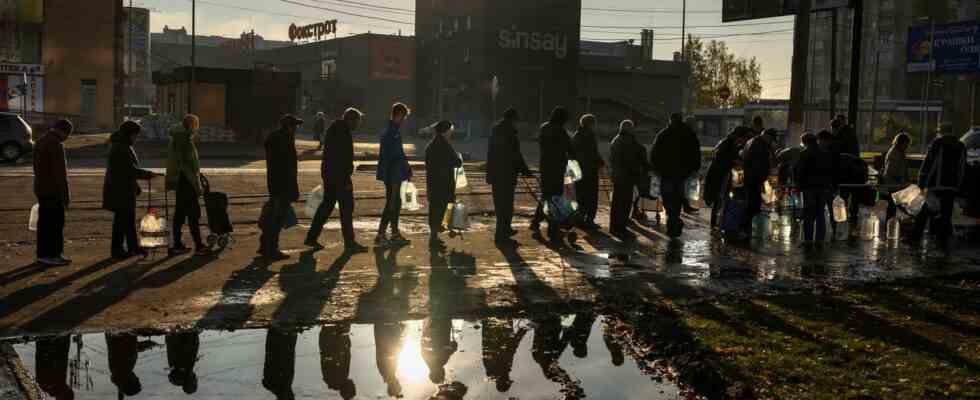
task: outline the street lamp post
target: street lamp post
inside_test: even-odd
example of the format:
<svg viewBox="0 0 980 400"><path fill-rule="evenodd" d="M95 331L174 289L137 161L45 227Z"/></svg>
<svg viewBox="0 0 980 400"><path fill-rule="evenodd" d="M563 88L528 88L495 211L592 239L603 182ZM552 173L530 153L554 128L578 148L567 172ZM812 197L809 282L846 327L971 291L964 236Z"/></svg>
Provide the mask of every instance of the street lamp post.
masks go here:
<svg viewBox="0 0 980 400"><path fill-rule="evenodd" d="M927 78L924 84L923 91L921 118L921 144L920 142L921 152L924 154L926 150L928 135L928 101L930 93L930 87L932 83L932 72L935 67L934 52L930 51L929 70L928 68ZM931 24L930 35L930 50L935 42L935 22L930 16L929 20Z"/></svg>
<svg viewBox="0 0 980 400"><path fill-rule="evenodd" d="M193 114L193 94L196 77L196 30L196 0L192 0L191 43L191 57L190 76L187 93L187 114Z"/></svg>

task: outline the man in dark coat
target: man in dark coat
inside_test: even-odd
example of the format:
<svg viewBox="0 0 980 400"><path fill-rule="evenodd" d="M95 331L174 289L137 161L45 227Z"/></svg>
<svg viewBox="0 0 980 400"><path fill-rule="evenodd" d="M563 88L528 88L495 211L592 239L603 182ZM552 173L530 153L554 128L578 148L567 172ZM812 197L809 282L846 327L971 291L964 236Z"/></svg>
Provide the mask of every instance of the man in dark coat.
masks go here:
<svg viewBox="0 0 980 400"><path fill-rule="evenodd" d="M315 214L305 242L307 246L318 248L323 247L317 242L325 224L334 210L335 204L339 203L342 232L346 252L350 254L366 251L366 247L356 242L352 220L355 203L353 198L352 175L354 171L353 139L352 132L358 128L361 122L363 114L355 108L348 108L341 119L334 121L325 134L321 168L321 175L323 182L323 200Z"/></svg>
<svg viewBox="0 0 980 400"><path fill-rule="evenodd" d="M541 179L540 177L541 199L531 223L531 230L540 231L540 223L546 219L543 208L544 203L555 196L563 195L564 178L569 158L573 157L571 140L564 126L568 122L569 114L565 107L558 106L552 111L549 121L542 125L539 134ZM549 223L548 228L549 241L559 241L559 226Z"/></svg>
<svg viewBox="0 0 980 400"><path fill-rule="evenodd" d="M618 134L611 142L610 155L611 176L613 181L613 191L611 205L609 232L618 237L625 237L629 235L627 227L634 196L634 190L643 180L649 180L649 169L645 147L638 142L632 132L634 125L629 119L621 122Z"/></svg>
<svg viewBox="0 0 980 400"><path fill-rule="evenodd" d="M435 135L425 149L426 180L427 194L429 202L429 212L430 246L441 247L442 243L438 236L444 229L442 223L449 203L455 202L455 169L462 166L462 161L459 155L454 149L449 140L452 134L453 124L448 121L440 121L435 126Z"/></svg>
<svg viewBox="0 0 980 400"><path fill-rule="evenodd" d="M766 181L769 177L772 168L774 156L772 146L776 131L771 129L767 129L749 141L742 153L744 175L744 190L746 194L746 213L743 222L743 232L747 233L751 230L752 219L762 210L762 192Z"/></svg>
<svg viewBox="0 0 980 400"><path fill-rule="evenodd" d="M687 180L701 169L701 159L700 144L695 133L683 122L681 114L671 114L669 126L660 132L655 140L651 154L651 164L661 180L661 194L667 216L668 236L675 238L681 235L683 228L683 223L680 217L685 198Z"/></svg>
<svg viewBox="0 0 980 400"><path fill-rule="evenodd" d="M599 225L594 222L598 206L599 172L605 163L599 151L595 132L596 118L593 114L586 114L580 118L579 127L572 140L575 157L582 171L582 179L576 183L575 190L582 220L582 228L595 230L599 229Z"/></svg>
<svg viewBox="0 0 980 400"><path fill-rule="evenodd" d="M103 199L102 208L114 212L112 229L111 252L113 258L120 259L132 256L145 256L147 252L139 247L136 226L136 199L142 192L137 180L147 180L164 175L138 168L139 161L133 148L136 138L143 128L134 121L127 121L120 125L119 130L110 136L110 146L108 162L103 189ZM124 240L126 247L122 248Z"/></svg>
<svg viewBox="0 0 980 400"><path fill-rule="evenodd" d="M930 197L934 196L938 199L939 209L931 208L928 201L916 218L914 229L909 239L917 242L922 236L927 222L931 219L930 230L934 232L941 245L945 245L953 232L952 220L955 197L962 187L965 175L967 154L965 145L952 134L952 125L944 124L939 127L939 134L930 145L927 155L920 172L918 184Z"/></svg>
<svg viewBox="0 0 980 400"><path fill-rule="evenodd" d="M514 243L511 238L516 232L511 225L513 216L516 182L518 174L530 175L530 171L521 152L520 142L515 124L518 120L518 112L514 109L509 109L505 111L503 119L493 127L488 147L486 171L486 182L491 185L496 221L495 242L500 243Z"/></svg>
<svg viewBox="0 0 980 400"><path fill-rule="evenodd" d="M825 240L827 228L825 217L827 206L830 202L836 182L837 157L829 149L833 136L827 131L821 131L817 136L808 133L803 135L801 141L805 147L794 166L794 180L804 196L804 218L803 227L804 247L815 246L814 239L818 247Z"/></svg>
<svg viewBox="0 0 980 400"><path fill-rule="evenodd" d="M719 215L724 206L724 200L729 194L731 182L731 173L739 158L739 153L752 134L752 129L743 125L735 129L715 147L713 158L706 173L703 188L703 197L706 204L712 207L710 221L713 228L717 226Z"/></svg>
<svg viewBox="0 0 980 400"><path fill-rule="evenodd" d="M281 128L271 133L265 141L265 146L267 170L267 182L270 198L264 208L259 222L261 230L259 254L272 261L286 259L290 257L279 250L279 238L292 203L299 200L299 191L297 179L298 167L297 154L295 144L295 134L298 126L302 125L304 121L288 114L282 117L280 121Z"/></svg>
<svg viewBox="0 0 980 400"><path fill-rule="evenodd" d="M36 259L42 264L60 266L70 264L71 260L64 256L64 238L65 212L71 200L64 143L72 133L73 127L68 120L59 120L36 142L33 156L34 178L34 193L38 202L37 240Z"/></svg>

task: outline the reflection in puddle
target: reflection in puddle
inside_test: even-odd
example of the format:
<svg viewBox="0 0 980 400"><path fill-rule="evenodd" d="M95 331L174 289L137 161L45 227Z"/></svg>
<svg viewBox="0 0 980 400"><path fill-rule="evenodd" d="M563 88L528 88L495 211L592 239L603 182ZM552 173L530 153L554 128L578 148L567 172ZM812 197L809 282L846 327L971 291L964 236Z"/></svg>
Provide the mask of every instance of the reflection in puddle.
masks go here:
<svg viewBox="0 0 980 400"><path fill-rule="evenodd" d="M488 318L480 321L439 319L381 323L373 325L348 324L326 325L303 331L281 329L171 333L163 336L138 336L134 333L77 335L43 339L14 346L29 371L36 374L38 386L56 398L103 399L116 397L151 398L184 397L218 399L291 399L296 398L357 399L396 398L415 399L508 398L531 399L576 398L629 399L678 399L679 389L659 376L646 375L636 362L628 359L625 339L612 335L605 318L586 312L568 316L550 315L527 319Z"/></svg>

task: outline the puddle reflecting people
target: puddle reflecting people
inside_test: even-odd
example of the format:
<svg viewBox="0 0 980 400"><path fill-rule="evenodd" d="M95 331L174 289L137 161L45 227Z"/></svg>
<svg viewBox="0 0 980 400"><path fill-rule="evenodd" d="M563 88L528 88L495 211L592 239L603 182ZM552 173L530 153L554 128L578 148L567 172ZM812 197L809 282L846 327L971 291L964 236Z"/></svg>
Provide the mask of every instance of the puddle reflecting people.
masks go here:
<svg viewBox="0 0 980 400"><path fill-rule="evenodd" d="M347 400L356 397L356 387L354 382L350 377L351 353L351 340L350 333L351 325L347 323L322 325L319 336L320 363L323 380L329 389L337 391L343 399Z"/></svg>
<svg viewBox="0 0 980 400"><path fill-rule="evenodd" d="M163 175L139 168L139 162L133 146L142 128L137 122L127 121L120 125L119 129L110 136L110 146L102 194L102 208L113 213L111 252L113 258L119 260L136 256L145 257L148 253L139 246L136 222L136 199L142 192L138 181L152 179Z"/></svg>
<svg viewBox="0 0 980 400"><path fill-rule="evenodd" d="M649 179L649 167L647 160L646 149L636 139L633 133L634 123L630 120L625 120L620 123L618 134L611 142L610 156L611 174L613 182L613 188L610 215L609 232L615 236L622 237L630 235L627 229L634 197L634 188L644 186L641 182Z"/></svg>
<svg viewBox="0 0 980 400"><path fill-rule="evenodd" d="M661 196L667 216L667 233L669 237L674 238L680 237L684 226L681 216L686 197L688 179L698 173L701 167L701 159L700 144L694 131L684 122L681 114L675 113L670 116L670 124L659 133L653 145L650 156L650 162L655 172L660 178Z"/></svg>
<svg viewBox="0 0 980 400"><path fill-rule="evenodd" d="M194 370L196 364L200 346L200 340L198 331L183 332L168 334L165 337L167 360L170 371L168 375L168 379L171 384L175 386L181 387L186 394L191 394L196 393L198 386L198 381L197 376Z"/></svg>
<svg viewBox="0 0 980 400"><path fill-rule="evenodd" d="M625 356L623 348L615 334L614 330L614 326L608 318L603 323L603 327L602 331L603 335L603 340L607 349L609 352L611 357L610 361L612 366L618 367L623 365L625 360Z"/></svg>
<svg viewBox="0 0 980 400"><path fill-rule="evenodd" d="M36 348L35 353L36 377L38 385L43 391L57 400L74 400L74 391L68 383L69 362L68 357L71 343L70 335L38 339L35 343Z"/></svg>
<svg viewBox="0 0 980 400"><path fill-rule="evenodd" d="M280 128L269 135L264 144L266 156L267 183L270 198L263 208L259 220L259 226L261 230L259 254L269 261L275 261L289 259L288 255L280 251L279 244L280 235L286 223L293 203L299 200L299 191L297 179L298 163L295 141L295 135L297 128L303 124L302 120L290 114L286 114L280 120Z"/></svg>
<svg viewBox="0 0 980 400"><path fill-rule="evenodd" d="M107 356L111 382L116 386L120 394L126 396L134 396L138 394L142 391L141 383L139 378L134 372L138 357L139 348L139 344L137 335L129 333L122 333L118 334L106 333L105 338L107 349Z"/></svg>
<svg viewBox="0 0 980 400"><path fill-rule="evenodd" d="M66 156L64 144L74 130L72 124L66 120L59 120L40 138L36 141L33 156L34 183L33 188L38 203L37 238L36 256L39 263L51 266L62 266L70 264L71 260L64 255L64 231L66 210L70 205L71 199Z"/></svg>
<svg viewBox="0 0 980 400"><path fill-rule="evenodd" d="M593 312L588 311L584 312L576 313L572 325L564 332L563 336L567 336L563 340L567 341L572 348L573 354L576 358L583 359L588 356L588 341L594 324L597 318Z"/></svg>
<svg viewBox="0 0 980 400"><path fill-rule="evenodd" d="M532 344L532 357L539 365L546 378L562 386L561 392L568 398L581 398L585 393L572 376L560 366L559 360L568 344L567 338L563 338L561 319L558 315L547 315L531 319L534 323L534 334Z"/></svg>
<svg viewBox="0 0 980 400"><path fill-rule="evenodd" d="M496 216L495 242L499 244L512 244L516 243L511 237L517 233L512 226L517 178L518 174L530 175L530 171L522 154L517 129L515 125L519 118L517 110L511 108L505 111L503 119L494 126L488 146L486 172L486 182L491 185L494 209Z"/></svg>
<svg viewBox="0 0 980 400"><path fill-rule="evenodd" d="M404 329L404 324L397 322L383 322L374 325L374 333L376 353L376 362L378 370L384 382L385 382L388 395L394 397L401 397L402 393L402 388L397 378L398 360Z"/></svg>
<svg viewBox="0 0 980 400"><path fill-rule="evenodd" d="M597 122L596 116L592 114L585 114L580 118L578 128L572 140L575 157L579 164L582 171L582 179L575 183L575 192L579 206L579 210L582 217L581 228L597 231L600 227L595 221L598 208L599 184L599 170L605 166L605 162L600 154L595 129Z"/></svg>
<svg viewBox="0 0 980 400"><path fill-rule="evenodd" d="M206 245L202 239L200 225L201 211L199 199L203 194L200 178L200 166L198 150L194 142L198 137L200 126L200 119L195 115L189 114L184 117L181 127L176 127L169 132L170 136L166 169L166 190L176 191L176 199L172 233L173 241L169 253L173 255L184 254L190 251L182 242L182 227L186 221L194 242L196 255L209 255L210 247Z"/></svg>
<svg viewBox="0 0 980 400"><path fill-rule="evenodd" d="M714 155L706 173L703 188L703 197L707 205L711 207L710 226L717 229L719 223L718 219L731 190L732 172L739 161L739 153L751 136L752 130L744 125L734 129L714 148Z"/></svg>
<svg viewBox="0 0 980 400"><path fill-rule="evenodd" d="M826 239L827 226L825 217L835 184L835 179L837 163L834 155L829 149L832 138L830 132L824 130L815 135L807 133L803 135L801 140L805 148L800 155L794 174L796 183L803 193L804 198L803 245L806 249L816 246L821 246Z"/></svg>
<svg viewBox="0 0 980 400"><path fill-rule="evenodd" d="M425 150L426 184L429 206L428 222L430 231L430 246L443 248L444 244L438 236L444 230L443 221L449 204L456 201L456 188L455 169L463 166L462 160L450 142L453 132L453 123L444 120L435 124L435 134Z"/></svg>
<svg viewBox="0 0 980 400"><path fill-rule="evenodd" d="M560 106L554 108L548 121L541 125L539 136L540 160L540 190L541 200L538 205L530 227L532 231L539 232L541 222L546 220L543 207L544 203L553 197L563 195L564 179L569 158L573 157L571 141L565 126L569 119L569 114L566 108ZM561 240L559 225L548 222L548 238L553 244Z"/></svg>
<svg viewBox="0 0 980 400"><path fill-rule="evenodd" d="M528 332L527 327L521 326L515 330L514 320L507 318L491 318L484 319L481 323L482 329L482 360L488 378L493 381L498 392L503 393L509 391L513 383L510 375L513 368L514 358L522 340Z"/></svg>
<svg viewBox="0 0 980 400"><path fill-rule="evenodd" d="M742 222L741 232L743 237L749 237L754 217L762 211L762 194L765 183L768 179L772 168L774 156L772 147L778 133L772 129L768 129L749 140L742 152L741 157L743 161L744 179L743 189L746 196L746 207Z"/></svg>
<svg viewBox="0 0 980 400"><path fill-rule="evenodd" d="M263 373L262 385L280 400L290 400L295 398L292 387L295 373L295 368L297 333L277 328L270 328L267 332Z"/></svg>
<svg viewBox="0 0 980 400"><path fill-rule="evenodd" d="M315 214L305 241L305 245L316 248L322 248L318 241L324 226L334 210L335 204L339 204L341 227L345 251L349 253L358 253L366 251L366 247L356 242L353 224L353 211L355 206L353 190L352 176L354 172L354 150L352 134L361 124L363 114L355 108L348 108L344 113L343 118L335 121L331 124L323 139L324 146L321 165L321 177L323 181L323 199Z"/></svg>
<svg viewBox="0 0 980 400"><path fill-rule="evenodd" d="M913 241L918 241L922 236L928 222L931 230L941 246L945 246L952 235L954 229L952 221L955 197L962 186L965 175L966 159L966 148L962 141L955 137L952 132L952 124L942 124L939 128L937 138L932 141L921 169L918 184L925 191L927 196L939 201L932 201L933 205L928 201L916 218L913 232L908 238Z"/></svg>
<svg viewBox="0 0 980 400"><path fill-rule="evenodd" d="M429 378L432 383L437 385L445 382L446 378L446 373L445 368L449 360L458 348L458 344L452 334L452 319L440 317L426 319L423 325L421 344L421 355L429 370Z"/></svg>
<svg viewBox="0 0 980 400"><path fill-rule="evenodd" d="M385 189L385 203L374 244L381 246L390 244L399 245L405 245L410 243L401 233L399 227L401 205L401 183L412 179L412 171L406 155L400 130L402 125L411 113L409 109L404 103L397 103L392 106L391 117L381 137L376 179L383 182ZM391 231L391 237L385 235L390 225Z"/></svg>

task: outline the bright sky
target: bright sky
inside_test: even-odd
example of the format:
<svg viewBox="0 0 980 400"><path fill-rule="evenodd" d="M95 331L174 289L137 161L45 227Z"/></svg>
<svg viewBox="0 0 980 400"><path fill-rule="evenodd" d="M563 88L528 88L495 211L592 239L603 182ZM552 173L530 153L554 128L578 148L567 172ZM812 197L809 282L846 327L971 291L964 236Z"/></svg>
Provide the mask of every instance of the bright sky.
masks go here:
<svg viewBox="0 0 980 400"><path fill-rule="evenodd" d="M412 22L413 18L406 10L414 9L414 0L197 0L198 34L237 37L241 32L253 29L267 39L288 40L288 27L290 23L316 22L331 19L338 19L340 34L371 32L414 34L411 24L401 24L344 14L337 11L396 21ZM688 0L687 32L706 37L737 34L736 36L722 38L738 57L756 57L762 66L763 98L788 98L793 25L791 16L746 22L751 25L738 27L736 23L720 27L722 0ZM628 12L583 10L583 39L605 41L635 39L638 44L641 27L652 27L655 32L655 59L670 59L673 52L680 50L681 0L584 0L583 8L632 10ZM160 32L164 26L190 28L190 0L133 0L134 6L150 8L152 32ZM332 10L317 9L290 3L301 3Z"/></svg>

